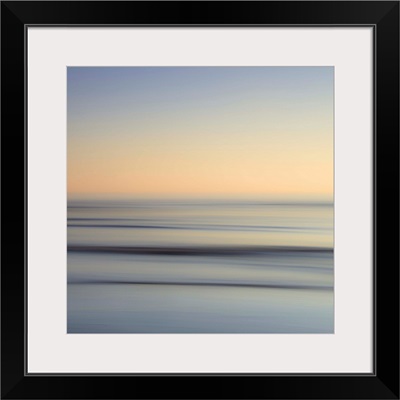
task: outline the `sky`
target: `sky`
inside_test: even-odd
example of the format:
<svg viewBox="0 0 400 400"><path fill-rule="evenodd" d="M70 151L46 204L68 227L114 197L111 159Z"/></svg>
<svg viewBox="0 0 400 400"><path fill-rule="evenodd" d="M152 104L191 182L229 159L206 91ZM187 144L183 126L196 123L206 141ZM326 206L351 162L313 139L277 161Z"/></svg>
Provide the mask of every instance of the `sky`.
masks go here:
<svg viewBox="0 0 400 400"><path fill-rule="evenodd" d="M67 67L67 130L68 196L92 196L123 195L155 197L170 196L264 197L333 199L333 163L334 117L333 113L334 67Z"/></svg>

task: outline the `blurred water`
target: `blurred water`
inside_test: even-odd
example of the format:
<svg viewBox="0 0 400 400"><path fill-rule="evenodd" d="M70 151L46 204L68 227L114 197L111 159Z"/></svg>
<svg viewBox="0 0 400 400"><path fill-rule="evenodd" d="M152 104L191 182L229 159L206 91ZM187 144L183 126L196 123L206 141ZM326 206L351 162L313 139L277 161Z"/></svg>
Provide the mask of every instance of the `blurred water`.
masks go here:
<svg viewBox="0 0 400 400"><path fill-rule="evenodd" d="M207 201L203 200L177 201L153 201L135 200L98 201L68 201L68 333L333 333L334 312L333 295L333 205L325 203L271 203L259 201Z"/></svg>

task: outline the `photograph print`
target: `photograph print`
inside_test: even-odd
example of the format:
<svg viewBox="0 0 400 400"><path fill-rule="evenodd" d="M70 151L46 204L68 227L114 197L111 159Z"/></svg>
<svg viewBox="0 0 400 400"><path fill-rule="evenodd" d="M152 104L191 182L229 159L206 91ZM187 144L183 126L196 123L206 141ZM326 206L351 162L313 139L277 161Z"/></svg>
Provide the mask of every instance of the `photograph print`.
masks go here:
<svg viewBox="0 0 400 400"><path fill-rule="evenodd" d="M76 67L67 67L67 333L162 334L235 334L254 333L289 334L334 333L334 68L330 66L237 67L233 66L189 67Z"/></svg>

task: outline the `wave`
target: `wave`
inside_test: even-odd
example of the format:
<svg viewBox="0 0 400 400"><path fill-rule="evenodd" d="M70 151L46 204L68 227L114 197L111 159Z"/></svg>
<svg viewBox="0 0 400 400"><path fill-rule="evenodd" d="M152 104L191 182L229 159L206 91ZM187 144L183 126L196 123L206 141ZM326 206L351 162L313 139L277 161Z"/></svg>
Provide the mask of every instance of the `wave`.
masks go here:
<svg viewBox="0 0 400 400"><path fill-rule="evenodd" d="M177 230L225 230L256 231L264 230L281 231L290 231L294 230L298 231L311 230L328 230L327 228L307 227L264 226L250 225L219 225L193 224L185 226L186 225L157 225L117 224L68 224L67 227L78 228L103 228L126 229L144 229Z"/></svg>
<svg viewBox="0 0 400 400"><path fill-rule="evenodd" d="M67 248L68 252L104 253L119 254L153 255L170 256L259 256L269 254L283 253L288 254L303 254L307 253L314 254L333 254L333 248L309 247L267 246L204 246L182 247L167 247L145 246L98 246L76 245L69 245Z"/></svg>
<svg viewBox="0 0 400 400"><path fill-rule="evenodd" d="M197 286L220 287L256 288L279 289L313 290L332 290L334 289L330 286L296 285L280 284L236 282L197 282L165 281L148 281L102 280L82 280L78 281L72 281L67 284L103 285L154 285L158 286L162 285L171 286Z"/></svg>
<svg viewBox="0 0 400 400"><path fill-rule="evenodd" d="M134 225L114 224L70 224L66 225L69 227L78 228L78 227L83 228L122 228L128 229L126 228L135 229L195 229L197 228L189 227L170 226L154 225ZM208 228L204 228L202 229L206 229Z"/></svg>

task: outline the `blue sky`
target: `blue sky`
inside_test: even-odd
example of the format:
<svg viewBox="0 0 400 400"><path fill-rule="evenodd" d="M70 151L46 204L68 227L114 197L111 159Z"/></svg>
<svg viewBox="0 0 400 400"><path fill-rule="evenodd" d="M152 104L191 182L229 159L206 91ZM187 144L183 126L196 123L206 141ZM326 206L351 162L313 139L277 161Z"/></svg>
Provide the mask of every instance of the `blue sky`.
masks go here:
<svg viewBox="0 0 400 400"><path fill-rule="evenodd" d="M325 195L330 196L333 192L333 67L68 67L68 193L192 194L307 195L314 196Z"/></svg>

